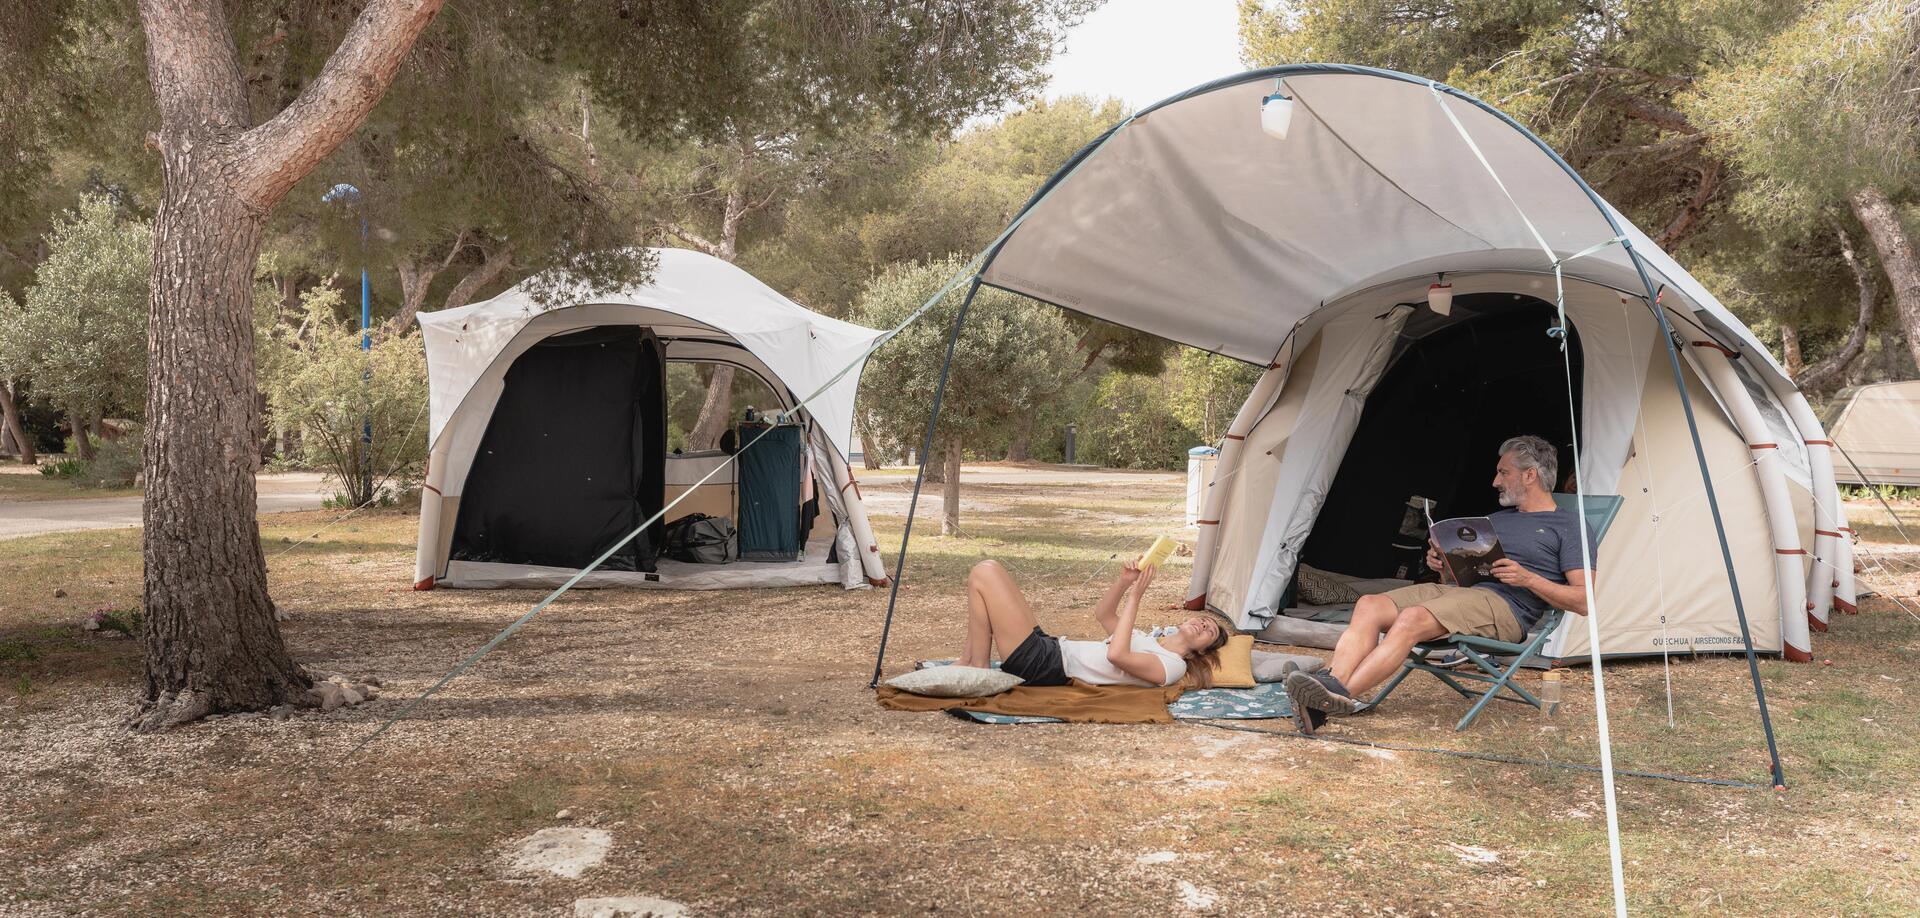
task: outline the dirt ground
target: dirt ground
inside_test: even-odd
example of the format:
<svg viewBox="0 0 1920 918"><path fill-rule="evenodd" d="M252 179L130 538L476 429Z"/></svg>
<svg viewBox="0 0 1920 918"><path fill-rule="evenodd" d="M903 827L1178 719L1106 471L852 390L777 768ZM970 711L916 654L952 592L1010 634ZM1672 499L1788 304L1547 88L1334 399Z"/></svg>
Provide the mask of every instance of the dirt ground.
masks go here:
<svg viewBox="0 0 1920 918"><path fill-rule="evenodd" d="M1269 735L1206 726L986 725L879 709L868 687L886 591L578 592L355 756L351 746L540 598L537 592L410 591L415 520L400 512L358 514L300 542L338 517L321 511L263 516L263 537L290 647L309 668L382 681L383 697L364 705L282 721L238 715L151 737L122 729L140 681L138 643L89 635L78 624L94 608L130 609L140 598L137 531L73 532L0 542L0 873L0 915L571 915L580 898L639 895L675 900L697 915L874 914L1296 915L1597 914L1611 907L1601 786L1593 773L1296 738L1286 723L1246 722ZM1790 788L1786 793L1626 777L1618 782L1629 903L1637 914L1912 915L1920 898L1920 620L1880 597L1814 639L1819 664L1761 663ZM957 652L964 571L979 557L1002 558L1028 590L1049 630L1090 636L1085 610L1122 556L1181 520L1181 478L1166 475L1109 474L1076 482L1015 481L969 484L965 536L944 539L924 502L887 656L886 672ZM1660 660L1619 663L1606 668L1617 767L1764 784L1767 762L1744 660L1704 656L1671 661L1673 728ZM1597 762L1590 673L1574 669L1557 716L1499 704L1464 735L1450 729L1464 707L1436 680L1411 679L1380 712L1335 723L1328 736L1571 763ZM512 877L505 868L516 841L546 827L605 829L613 842L604 862L576 879ZM1920 557L1871 524L1874 582L1915 609ZM894 474L869 479L883 547L897 546L909 483ZM1154 587L1163 608L1180 598L1189 559L1178 558Z"/></svg>

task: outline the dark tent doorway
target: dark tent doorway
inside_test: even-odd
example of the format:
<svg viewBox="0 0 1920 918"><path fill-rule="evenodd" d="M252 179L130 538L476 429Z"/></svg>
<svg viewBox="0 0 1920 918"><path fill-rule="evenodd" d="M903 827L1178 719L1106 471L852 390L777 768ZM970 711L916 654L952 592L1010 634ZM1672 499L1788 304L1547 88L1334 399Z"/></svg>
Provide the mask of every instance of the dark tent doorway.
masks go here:
<svg viewBox="0 0 1920 918"><path fill-rule="evenodd" d="M649 328L620 326L587 329L542 340L517 358L504 377L504 387L475 456L458 512L451 549L452 559L582 568L664 506L666 434L665 365L659 341ZM604 570L654 571L663 528L658 522L607 560Z"/></svg>
<svg viewBox="0 0 1920 918"><path fill-rule="evenodd" d="M1451 316L1443 318L1423 308L1407 321L1391 364L1370 395L1340 468L1300 556L1304 564L1357 577L1418 577L1425 565L1394 546L1411 495L1432 499L1434 518L1484 515L1500 508L1491 483L1500 443L1521 433L1539 435L1558 448L1562 480L1570 475L1573 420L1568 417L1568 384L1558 340L1547 333L1556 320L1553 305L1530 296L1502 293L1465 296L1455 299ZM1578 412L1583 365L1577 329L1569 332L1574 404Z"/></svg>

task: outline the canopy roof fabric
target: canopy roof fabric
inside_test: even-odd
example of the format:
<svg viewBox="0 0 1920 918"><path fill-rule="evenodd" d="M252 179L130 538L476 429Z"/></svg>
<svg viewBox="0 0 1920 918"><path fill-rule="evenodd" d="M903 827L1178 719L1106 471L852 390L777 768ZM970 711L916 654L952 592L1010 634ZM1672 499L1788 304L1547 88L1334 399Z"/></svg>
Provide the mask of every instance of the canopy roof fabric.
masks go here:
<svg viewBox="0 0 1920 918"><path fill-rule="evenodd" d="M1348 65L1300 64L1247 72L1201 86L1145 109L1084 149L1052 178L984 267L983 281L1104 320L1254 363L1270 364L1296 323L1322 307L1370 287L1443 271L1505 270L1552 271L1552 262L1447 115L1450 110L1560 260L1622 235L1644 262L1666 305L1693 311L1718 340L1786 378L1765 347L1704 288L1598 196L1544 144L1510 118L1459 91L1411 75ZM1564 264L1565 275L1643 296L1645 287L1627 251L1616 243ZM1278 84L1297 101L1288 138L1276 139L1261 130L1260 104Z"/></svg>
<svg viewBox="0 0 1920 918"><path fill-rule="evenodd" d="M654 249L658 263L649 283L608 291L583 290L552 298L551 306L536 300L523 283L492 299L458 308L419 314L430 369L431 411L430 444L438 441L454 413L476 383L533 319L558 309L577 307L633 307L660 338L718 336L736 340L801 400L825 388L806 408L843 455L850 451L853 406L866 351L882 332L809 311L734 265L701 253L680 249ZM668 358L676 357L676 349L669 343Z"/></svg>

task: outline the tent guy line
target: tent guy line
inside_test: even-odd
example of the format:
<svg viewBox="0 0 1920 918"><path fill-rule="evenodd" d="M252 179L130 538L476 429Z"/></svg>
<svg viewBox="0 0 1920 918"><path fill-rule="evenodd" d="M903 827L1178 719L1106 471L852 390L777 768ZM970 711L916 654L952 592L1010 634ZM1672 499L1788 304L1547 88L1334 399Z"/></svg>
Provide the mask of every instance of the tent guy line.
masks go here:
<svg viewBox="0 0 1920 918"><path fill-rule="evenodd" d="M1574 382L1568 338L1563 264L1484 154L1449 107L1436 82L1429 82L1430 95L1496 184L1539 245L1552 266L1556 288L1556 326L1548 332L1558 338L1565 379L1575 481L1584 483L1575 492L1578 519L1585 521L1587 512L1577 407L1573 398ZM1584 576L1585 623L1588 629L1602 783L1609 851L1611 882L1616 916L1626 918L1627 909L1609 721L1598 619L1599 612L1591 576ZM1582 564L1587 572L1595 569L1587 525L1576 525L1579 535ZM1567 260L1598 252L1615 242L1625 245L1625 237L1617 232L1613 239L1587 248Z"/></svg>

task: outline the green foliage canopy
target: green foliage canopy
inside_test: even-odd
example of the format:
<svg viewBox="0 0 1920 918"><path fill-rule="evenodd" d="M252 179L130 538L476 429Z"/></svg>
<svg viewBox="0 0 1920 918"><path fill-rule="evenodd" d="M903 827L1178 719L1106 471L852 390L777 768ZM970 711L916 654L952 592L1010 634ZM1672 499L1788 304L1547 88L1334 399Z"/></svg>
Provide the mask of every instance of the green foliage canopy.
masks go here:
<svg viewBox="0 0 1920 918"><path fill-rule="evenodd" d="M147 314L153 242L150 224L126 214L114 199L105 194L87 194L72 209L57 216L45 242L48 253L22 303L0 291L0 374L30 376L36 396L85 419L113 411L139 415L144 404Z"/></svg>

